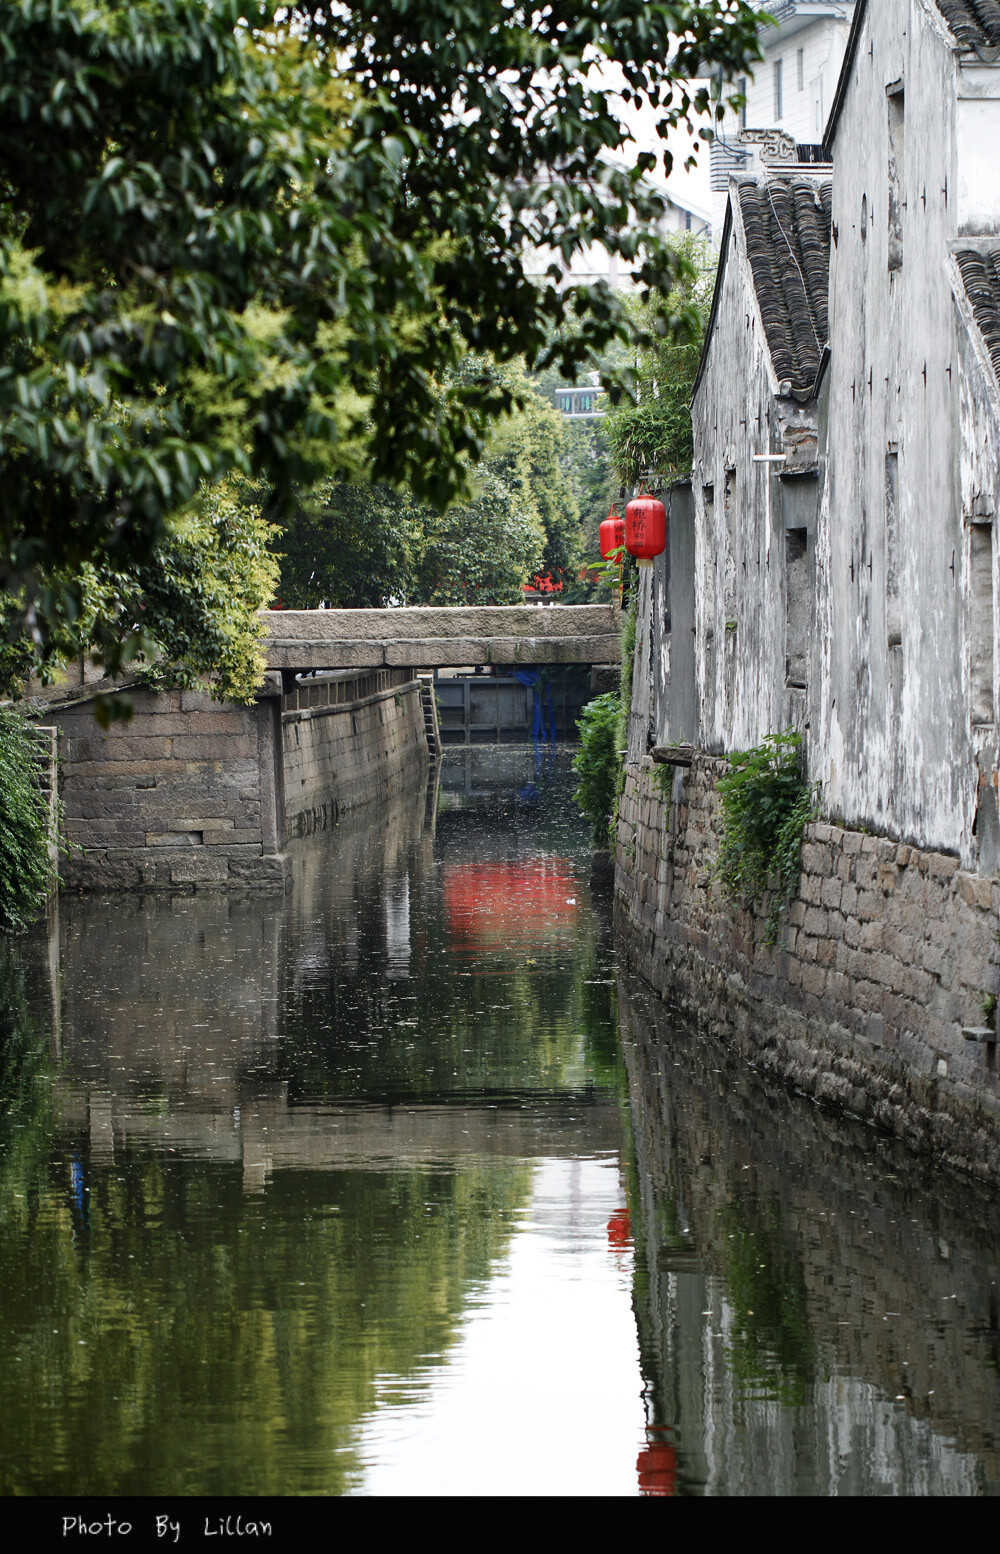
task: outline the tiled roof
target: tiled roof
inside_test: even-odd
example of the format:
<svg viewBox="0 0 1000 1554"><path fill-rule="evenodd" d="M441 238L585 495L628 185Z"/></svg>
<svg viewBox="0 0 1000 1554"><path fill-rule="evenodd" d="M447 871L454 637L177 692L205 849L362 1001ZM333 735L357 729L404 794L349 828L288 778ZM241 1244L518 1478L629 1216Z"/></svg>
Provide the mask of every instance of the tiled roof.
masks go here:
<svg viewBox="0 0 1000 1554"><path fill-rule="evenodd" d="M801 398L811 396L828 332L828 298L831 234L831 181L792 176L739 181L737 186L748 257L774 369L779 382L790 381L794 395Z"/></svg>
<svg viewBox="0 0 1000 1554"><path fill-rule="evenodd" d="M1000 3L996 0L937 0L937 5L949 28L960 43L973 48L1000 48Z"/></svg>
<svg viewBox="0 0 1000 1554"><path fill-rule="evenodd" d="M989 351L997 378L1000 383L1000 254L992 252L983 253L972 250L964 250L954 254L962 277L966 294L978 328Z"/></svg>

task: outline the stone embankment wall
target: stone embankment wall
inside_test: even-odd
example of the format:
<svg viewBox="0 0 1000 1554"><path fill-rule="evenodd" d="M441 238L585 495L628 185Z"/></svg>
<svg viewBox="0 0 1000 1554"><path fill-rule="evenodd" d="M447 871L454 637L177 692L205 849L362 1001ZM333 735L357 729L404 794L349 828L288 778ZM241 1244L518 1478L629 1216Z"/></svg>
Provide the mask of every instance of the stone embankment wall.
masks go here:
<svg viewBox="0 0 1000 1554"><path fill-rule="evenodd" d="M337 819L341 813L425 782L429 759L419 683L408 668L326 677L282 691L281 674L271 674L256 703L246 707L217 702L202 692L129 690L133 716L101 731L89 696L45 707L45 722L57 725L61 801L70 854L61 861L61 879L67 887L99 890L286 887L291 867L285 848L288 831L303 834Z"/></svg>
<svg viewBox="0 0 1000 1554"><path fill-rule="evenodd" d="M1000 1244L1000 1206L992 1189L915 1160L894 1140L852 1120L785 1097L738 1053L672 1019L634 978L620 977L618 993L638 1171L630 1203L638 1259L650 1272L636 1287L636 1315L651 1424L672 1427L682 1448L685 1476L707 1494L910 1494L980 1492L1000 1478L996 1389L997 1291L991 1280ZM810 1399L809 1427L796 1407L774 1407L775 1392L789 1400ZM891 1434L892 1451L878 1449Z"/></svg>
<svg viewBox="0 0 1000 1554"><path fill-rule="evenodd" d="M283 699L282 724L287 822L290 833L303 835L337 821L340 815L374 800L385 800L427 779L429 757L419 683L412 669L381 669L362 676L332 676L300 685Z"/></svg>
<svg viewBox="0 0 1000 1554"><path fill-rule="evenodd" d="M995 1043L987 1039L1000 977L1000 883L961 870L958 859L826 823L806 827L800 884L776 947L763 945L764 923L728 907L713 876L721 833L721 808L715 784L726 763L697 755L690 770L655 767L649 757L630 765L619 815L616 863L616 920L629 962L673 1007L754 1063L812 1096L890 1129L912 1145L990 1180L1000 1180L1000 1118ZM664 796L656 773L674 771Z"/></svg>
<svg viewBox="0 0 1000 1554"><path fill-rule="evenodd" d="M90 889L184 889L201 885L282 886L288 876L285 837L279 696L274 693L245 708L214 701L204 692L130 690L133 714L129 722L114 722L106 733L97 725L91 700L46 709L46 722L57 723L60 790L69 855L62 860L60 874L65 886Z"/></svg>

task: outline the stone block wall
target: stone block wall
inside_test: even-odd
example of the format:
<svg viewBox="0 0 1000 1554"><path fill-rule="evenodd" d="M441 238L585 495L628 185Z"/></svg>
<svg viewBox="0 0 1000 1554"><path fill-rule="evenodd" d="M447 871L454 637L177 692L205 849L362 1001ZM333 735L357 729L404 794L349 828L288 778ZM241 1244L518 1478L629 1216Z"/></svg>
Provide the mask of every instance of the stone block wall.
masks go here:
<svg viewBox="0 0 1000 1554"><path fill-rule="evenodd" d="M182 889L202 885L283 885L288 875L284 836L279 700L272 694L245 708L214 701L204 692L131 690L132 719L99 729L90 700L46 709L46 722L58 724L59 781L66 837L72 849L59 868L65 886L92 889Z"/></svg>
<svg viewBox="0 0 1000 1554"><path fill-rule="evenodd" d="M815 1097L889 1129L913 1145L985 1178L1000 1180L1000 1116L995 1043L982 1039L1000 983L1000 883L962 871L957 859L823 822L806 827L799 888L776 946L765 946L763 922L726 905L714 876L722 827L716 781L726 768L723 761L699 755L690 770L674 770L664 795L651 760L630 766L620 809L616 851L616 920L629 962L671 1005L756 1065Z"/></svg>
<svg viewBox="0 0 1000 1554"><path fill-rule="evenodd" d="M419 683L411 669L383 670L372 674L354 679L303 684L285 699L282 726L286 801L289 831L301 835L336 822L342 814L374 800L384 800L427 780L429 757Z"/></svg>
<svg viewBox="0 0 1000 1554"><path fill-rule="evenodd" d="M44 716L58 727L59 781L70 853L59 869L66 887L104 890L263 886L285 888L291 866L284 849L287 829L302 835L371 800L383 800L426 780L429 758L419 683L408 668L300 683L283 696L280 675L273 673L257 701L248 708L215 701L204 692L129 690L133 716L104 732L97 726L91 699L49 704Z"/></svg>

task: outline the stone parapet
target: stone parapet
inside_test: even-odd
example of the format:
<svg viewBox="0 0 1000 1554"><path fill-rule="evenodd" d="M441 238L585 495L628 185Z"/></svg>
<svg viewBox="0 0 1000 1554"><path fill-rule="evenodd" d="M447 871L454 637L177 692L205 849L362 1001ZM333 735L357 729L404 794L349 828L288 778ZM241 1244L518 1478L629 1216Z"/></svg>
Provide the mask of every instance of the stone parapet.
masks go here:
<svg viewBox="0 0 1000 1554"><path fill-rule="evenodd" d="M485 664L518 665L612 662L620 655L620 638L616 635L595 636L546 634L509 634L492 636L388 637L377 639L343 637L273 638L267 646L268 663L274 668L303 673L308 670L344 668L361 670L381 667L427 669ZM324 615L336 612L315 612Z"/></svg>
<svg viewBox="0 0 1000 1554"><path fill-rule="evenodd" d="M478 638L543 639L617 635L611 604L567 606L533 606L409 607L402 609L275 610L266 612L268 631L267 651L269 662L272 649L287 641L302 642L449 640Z"/></svg>
<svg viewBox="0 0 1000 1554"><path fill-rule="evenodd" d="M678 1011L740 1050L747 1060L813 1096L888 1128L914 1146L989 1179L1000 1180L1000 1106L995 1043L983 1039L1000 987L1000 883L961 870L958 859L820 821L806 828L799 888L776 946L764 945L764 923L747 911L729 909L715 876L723 820L715 784L726 763L698 754L691 767L663 778L649 760L629 770L619 814L616 854L616 918L630 962Z"/></svg>

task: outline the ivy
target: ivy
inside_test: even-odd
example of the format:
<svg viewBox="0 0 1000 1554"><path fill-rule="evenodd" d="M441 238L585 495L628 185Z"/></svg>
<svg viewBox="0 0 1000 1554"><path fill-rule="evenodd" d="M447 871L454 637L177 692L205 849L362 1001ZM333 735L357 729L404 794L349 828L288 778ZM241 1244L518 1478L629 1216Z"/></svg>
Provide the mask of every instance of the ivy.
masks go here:
<svg viewBox="0 0 1000 1554"><path fill-rule="evenodd" d="M573 762L573 769L579 780L573 799L592 825L594 846L600 846L605 839L615 803L620 763L618 738L620 698L617 692L607 692L594 699L583 708L578 724L580 749Z"/></svg>
<svg viewBox="0 0 1000 1554"><path fill-rule="evenodd" d="M633 667L636 641L638 589L633 579L629 578L632 584L630 604L625 616L622 633L621 690L615 740L615 746L618 763L613 801L608 827L609 843L613 857L621 798L625 788L627 747L632 694Z"/></svg>
<svg viewBox="0 0 1000 1554"><path fill-rule="evenodd" d="M734 905L745 905L758 914L767 905L764 943L776 944L781 920L796 891L800 872L803 829L813 814L814 792L803 780L801 736L792 729L777 735L769 735L761 746L729 755L731 773L717 783L722 803L724 830L716 872L726 898Z"/></svg>
<svg viewBox="0 0 1000 1554"><path fill-rule="evenodd" d="M25 929L45 903L51 878L48 804L38 784L38 758L31 730L19 716L11 711L0 708L0 931L15 932Z"/></svg>
<svg viewBox="0 0 1000 1554"><path fill-rule="evenodd" d="M625 781L627 744L637 620L637 592L633 586L631 603L623 622L622 639L621 690L602 694L585 706L578 722L581 748L572 766L580 779L574 798L580 809L592 821L594 846L602 846L606 836L613 855L619 807Z"/></svg>

